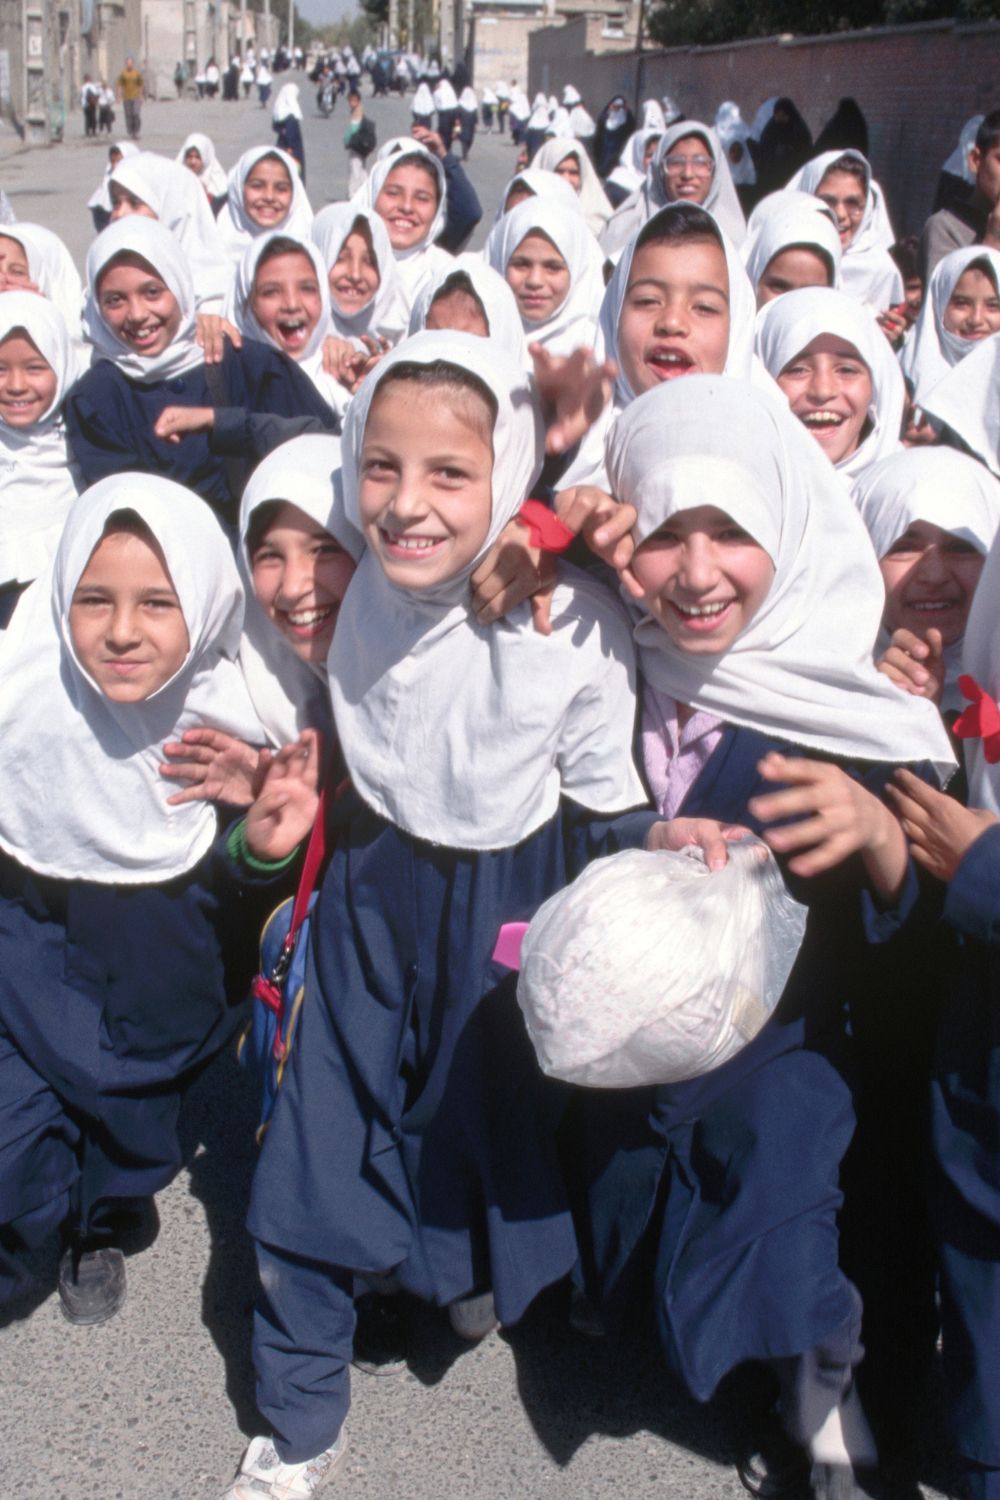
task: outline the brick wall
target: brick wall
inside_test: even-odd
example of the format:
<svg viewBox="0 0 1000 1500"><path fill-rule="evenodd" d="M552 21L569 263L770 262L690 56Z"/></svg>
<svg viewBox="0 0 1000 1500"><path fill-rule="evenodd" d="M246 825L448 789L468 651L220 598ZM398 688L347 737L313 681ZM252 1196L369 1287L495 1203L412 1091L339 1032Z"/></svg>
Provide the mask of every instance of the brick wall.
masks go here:
<svg viewBox="0 0 1000 1500"><path fill-rule="evenodd" d="M623 92L631 102L670 91L688 116L711 122L720 101L735 99L748 123L765 98L782 93L793 98L816 136L842 96L853 94L867 117L874 173L885 188L897 233L917 232L929 211L940 165L956 144L966 118L1000 105L1000 23L960 25L947 21L814 38L759 39L726 46L601 55L584 51L585 23L577 20L562 28L537 31L530 40L529 94L540 88L553 93L574 82L595 114L615 92Z"/></svg>

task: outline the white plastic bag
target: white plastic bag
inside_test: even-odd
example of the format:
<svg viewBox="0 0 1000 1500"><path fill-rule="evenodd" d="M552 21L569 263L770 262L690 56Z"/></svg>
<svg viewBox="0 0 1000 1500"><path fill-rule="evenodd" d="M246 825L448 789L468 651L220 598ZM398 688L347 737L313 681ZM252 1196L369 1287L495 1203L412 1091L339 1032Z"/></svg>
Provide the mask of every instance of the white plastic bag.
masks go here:
<svg viewBox="0 0 1000 1500"><path fill-rule="evenodd" d="M774 857L759 840L730 844L727 867L710 873L698 847L676 852L629 851L594 862L574 883L547 901L537 912L523 939L517 996L541 1067L547 1075L591 1087L617 1088L675 1082L699 1076L725 1063L758 1034L780 999L803 938L807 910L789 896Z"/></svg>

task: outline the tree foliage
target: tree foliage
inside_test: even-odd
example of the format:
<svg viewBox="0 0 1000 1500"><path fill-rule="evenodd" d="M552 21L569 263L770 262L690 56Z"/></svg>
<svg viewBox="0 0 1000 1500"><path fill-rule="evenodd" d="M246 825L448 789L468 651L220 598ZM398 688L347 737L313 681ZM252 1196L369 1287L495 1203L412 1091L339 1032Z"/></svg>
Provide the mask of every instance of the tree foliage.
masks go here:
<svg viewBox="0 0 1000 1500"><path fill-rule="evenodd" d="M759 0L749 9L744 0L657 0L648 17L648 34L660 46L709 45L753 37L787 34L809 35L944 18L971 20L1000 19L1000 0L815 0L805 9L799 0Z"/></svg>

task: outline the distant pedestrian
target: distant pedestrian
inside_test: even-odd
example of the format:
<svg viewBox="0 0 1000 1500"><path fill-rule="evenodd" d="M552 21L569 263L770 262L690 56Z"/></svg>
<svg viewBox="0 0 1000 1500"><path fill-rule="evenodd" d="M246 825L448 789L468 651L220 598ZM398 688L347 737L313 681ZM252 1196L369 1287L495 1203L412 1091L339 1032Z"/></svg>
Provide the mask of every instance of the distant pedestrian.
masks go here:
<svg viewBox="0 0 1000 1500"><path fill-rule="evenodd" d="M375 148L377 141L374 123L365 116L361 93L354 87L349 90L347 97L350 119L343 139L349 162L348 197L352 197L364 184L367 178L367 158Z"/></svg>
<svg viewBox="0 0 1000 1500"><path fill-rule="evenodd" d="M256 70L256 82L258 91L259 107L266 107L269 100L273 78L265 57L262 54L262 59Z"/></svg>
<svg viewBox="0 0 1000 1500"><path fill-rule="evenodd" d="M110 135L115 123L115 94L105 79L101 79L98 104L98 124L100 132Z"/></svg>
<svg viewBox="0 0 1000 1500"><path fill-rule="evenodd" d="M90 75L84 75L81 91L81 103L84 119L85 137L91 138L97 136L97 117L100 89L98 84L91 80Z"/></svg>
<svg viewBox="0 0 1000 1500"><path fill-rule="evenodd" d="M471 85L466 85L459 97L458 106L458 132L462 150L462 159L466 160L470 155L476 131L478 115L478 102L476 94Z"/></svg>
<svg viewBox="0 0 1000 1500"><path fill-rule="evenodd" d="M178 100L183 96L184 88L187 78L187 70L183 62L178 60L173 73L173 79L175 86Z"/></svg>
<svg viewBox="0 0 1000 1500"><path fill-rule="evenodd" d="M143 76L136 66L133 58L128 56L123 71L118 76L116 87L116 94L123 106L126 128L129 138L138 140L141 129L141 106L144 99L144 85Z"/></svg>
<svg viewBox="0 0 1000 1500"><path fill-rule="evenodd" d="M288 83L284 85L277 96L272 112L272 128L277 132L277 146L291 156L298 165L301 179L304 185L306 179L304 142L301 129L302 113L298 85Z"/></svg>

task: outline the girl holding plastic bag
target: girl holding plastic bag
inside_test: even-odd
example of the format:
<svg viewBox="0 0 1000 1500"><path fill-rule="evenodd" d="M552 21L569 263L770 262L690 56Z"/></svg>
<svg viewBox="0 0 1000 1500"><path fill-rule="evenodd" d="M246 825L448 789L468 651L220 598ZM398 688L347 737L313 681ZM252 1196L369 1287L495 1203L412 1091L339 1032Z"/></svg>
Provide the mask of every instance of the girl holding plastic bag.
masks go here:
<svg viewBox="0 0 1000 1500"><path fill-rule="evenodd" d="M884 594L864 528L816 446L768 394L726 377L693 375L642 395L622 412L607 445L613 493L635 508L634 555L621 576L633 603L642 677L642 751L647 779L661 815L709 816L764 832L795 895L810 907L805 940L777 1010L754 1040L728 1063L684 1083L585 1098L588 1228L594 1283L606 1305L622 1294L640 1242L654 1237L656 1318L669 1360L698 1399L708 1400L725 1374L746 1361L764 1361L776 1378L779 1401L748 1445L740 1471L750 1487L773 1481L778 1467L822 1497L853 1494L853 1473L877 1466L877 1453L853 1387L861 1300L838 1266L839 1169L854 1127L843 1010L865 949L862 916L881 925L911 896L912 876L899 827L880 797L891 767L902 760L952 768L948 739L931 704L893 691L871 662Z"/></svg>

